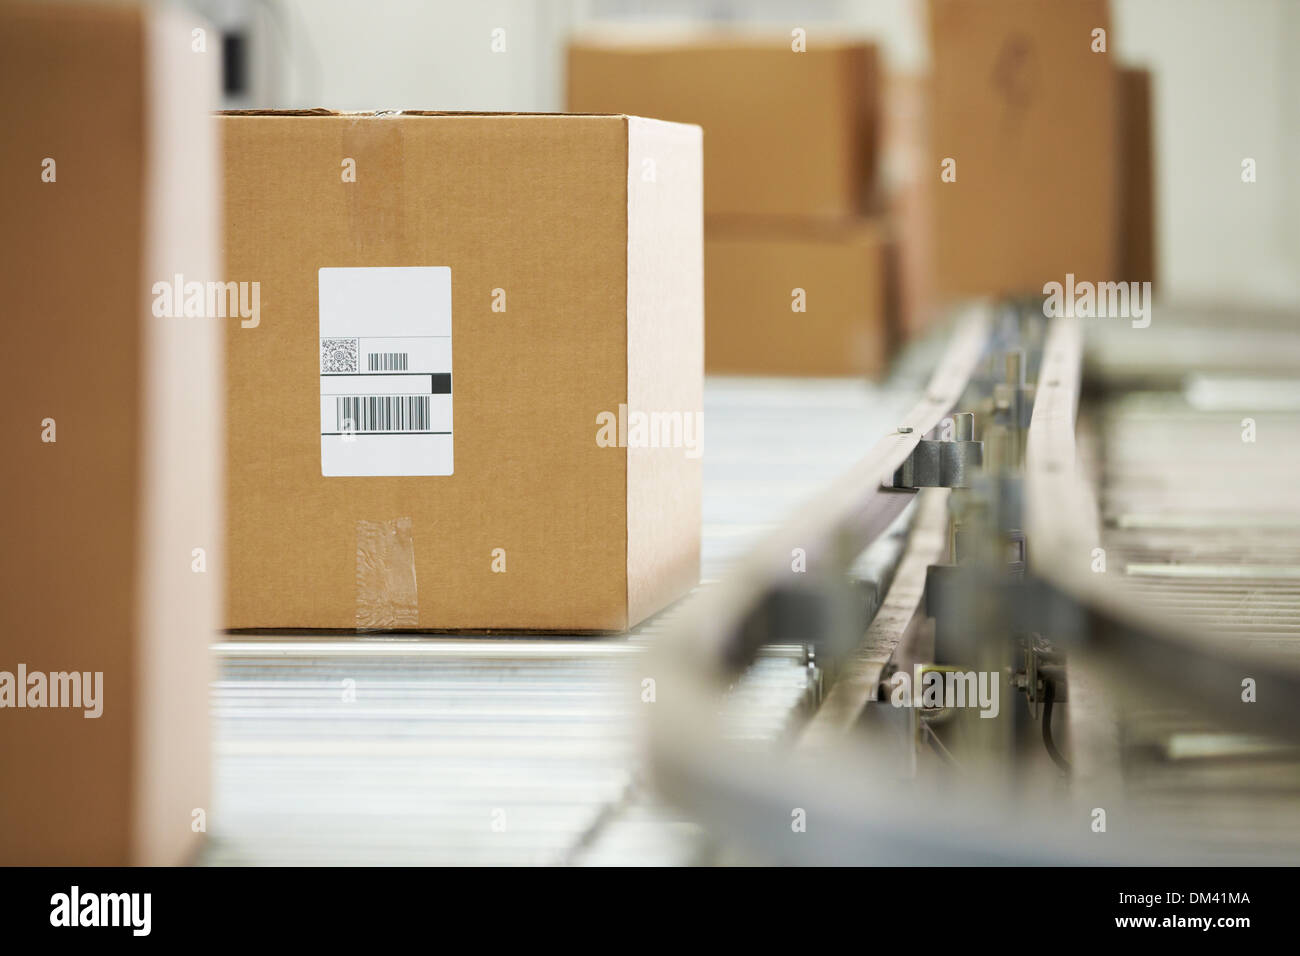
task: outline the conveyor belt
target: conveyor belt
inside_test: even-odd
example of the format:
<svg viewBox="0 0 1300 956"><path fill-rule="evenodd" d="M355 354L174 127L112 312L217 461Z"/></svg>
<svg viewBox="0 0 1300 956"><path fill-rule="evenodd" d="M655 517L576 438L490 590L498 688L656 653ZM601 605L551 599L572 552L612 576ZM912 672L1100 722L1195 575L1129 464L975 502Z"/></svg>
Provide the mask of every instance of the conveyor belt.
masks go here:
<svg viewBox="0 0 1300 956"><path fill-rule="evenodd" d="M642 688L644 650L670 621L672 610L625 636L606 638L359 638L247 639L217 645L221 674L212 691L216 739L215 788L206 861L213 864L338 863L682 863L707 858L712 851L695 828L653 802L642 782ZM703 588L707 588L755 538L846 469L914 400L935 345L917 351L886 386L847 381L717 379L705 386ZM735 737L760 743L780 737L817 688L801 647L770 647L733 690L727 709L727 724Z"/></svg>
<svg viewBox="0 0 1300 956"><path fill-rule="evenodd" d="M1201 708L1185 689L1218 685L1219 666L1207 657L1183 660L1178 631L1266 662L1300 658L1300 391L1281 374L1290 358L1275 351L1265 376L1245 366L1241 338L1277 339L1274 327L1188 328L1169 321L1170 349L1155 328L1131 333L1128 350L1113 347L1114 330L1091 328L1094 349L1076 442L1074 408L1080 385L1077 344L1068 368L1054 349L1045 352L1025 480L1030 570L1047 588L1021 594L1057 625L1070 670L1056 732L1076 766L1068 789L1058 790L1040 746L1032 787L1014 793L1015 773L985 780L958 769L962 798L897 782L875 744L836 746L866 707L915 606L927 564L947 555L943 515L928 507L920 538L880 532L912 495L881 487L877 468L916 434L896 425L951 408L969 372L976 325L918 351L886 387L844 382L713 380L706 389L703 581L693 596L627 635L617 637L244 639L219 645L223 676L214 688L218 772L208 862L672 864L776 859L899 862L1300 860L1300 761L1292 713L1267 700L1250 714L1274 714L1287 726L1241 731L1221 697ZM878 607L902 554L900 589L842 668L809 658L815 606L843 625ZM847 588L823 589L835 576L808 577L806 586L768 562L788 553L787 532L847 570ZM721 627L748 589L771 595L770 632ZM1098 803L1109 807L1117 840L1091 841L1077 821ZM797 805L818 817L815 837L790 844L783 818ZM1075 461L1094 464L1095 482L1077 499L1058 480L1075 473ZM647 677L673 689L674 706L642 700ZM1118 676L1088 669L1092 655L1141 666ZM1105 574L1081 573L1098 543L1105 549ZM659 796L660 792L709 822L707 834ZM651 787L645 725L652 716L655 782ZM1161 624L1151 641L1132 630L1143 618ZM1103 615L1131 613L1135 620L1112 629ZM808 724L829 685L833 705ZM941 345L945 359L925 389ZM1255 441L1241 440L1250 417ZM1109 760L1115 778L1095 772Z"/></svg>
<svg viewBox="0 0 1300 956"><path fill-rule="evenodd" d="M1276 368L1260 376L1241 369L1221 369L1222 358L1253 336L1276 333L1236 321L1196 329L1197 352L1183 352L1188 366L1180 385L1164 390L1127 390L1102 398L1088 414L1097 447L1099 500L1108 577L1114 579L1118 599L1159 615L1176 630L1204 634L1223 648L1248 650L1279 661L1300 660L1300 399L1294 375L1278 379ZM1259 734L1243 734L1210 720L1193 701L1173 709L1154 697L1126 696L1119 715L1125 793L1138 811L1166 821L1209 850L1261 862L1300 862L1300 751L1286 741ZM1223 680L1236 688L1249 673L1224 673Z"/></svg>

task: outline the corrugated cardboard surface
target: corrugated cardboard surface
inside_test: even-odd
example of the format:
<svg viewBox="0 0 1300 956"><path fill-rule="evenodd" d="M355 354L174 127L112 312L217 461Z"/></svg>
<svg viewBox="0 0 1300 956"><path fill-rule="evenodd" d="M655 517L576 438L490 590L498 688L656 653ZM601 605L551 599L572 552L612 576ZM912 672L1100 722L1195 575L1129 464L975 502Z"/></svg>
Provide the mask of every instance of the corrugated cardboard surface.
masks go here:
<svg viewBox="0 0 1300 956"><path fill-rule="evenodd" d="M891 299L886 258L888 243L884 228L877 220L862 220L820 228L710 223L706 244L706 367L712 372L793 375L877 375L884 369L891 340ZM806 312L792 311L793 289L804 290Z"/></svg>
<svg viewBox="0 0 1300 956"><path fill-rule="evenodd" d="M185 143L151 138L155 120L154 25L133 8L21 5L0 6L0 80L5 147L0 153L4 211L3 292L7 310L2 418L8 458L2 483L7 509L0 622L0 670L103 672L103 716L86 720L81 709L0 709L0 863L87 864L182 863L202 837L191 829L191 809L206 806L208 734L206 699L218 574L190 572L192 547L217 551L218 504L211 495L216 453L216 370L219 341L204 320L155 319L149 310L155 270L211 266L212 220L194 216L211 186ZM215 64L166 77L174 103L195 81L215 91ZM162 257L150 231L166 223L186 231L185 254ZM160 206L151 188L164 180L190 198L181 206ZM193 94L183 108L200 117L211 103ZM42 443L42 419L55 418L57 442ZM56 181L41 182L43 158L55 159ZM169 41L186 45L192 21ZM179 364L165 373L158 366L170 357Z"/></svg>
<svg viewBox="0 0 1300 956"><path fill-rule="evenodd" d="M929 8L934 72L930 167L937 182L943 158L956 159L957 182L936 184L934 196L937 282L945 295L1037 293L1047 281L1062 281L1068 272L1091 282L1114 279L1117 262L1117 97L1112 36L1108 38L1108 53L1091 52L1092 30L1111 28L1106 0L1074 0L1058 3L1022 0L931 0Z"/></svg>
<svg viewBox="0 0 1300 956"><path fill-rule="evenodd" d="M709 34L642 42L613 34L582 37L571 44L568 57L567 108L577 112L621 112L701 125L705 132L705 210L708 215L839 217L864 211L874 177L878 117L877 60L875 48L865 43L825 37L813 29L805 52L793 53L789 35L768 38Z"/></svg>
<svg viewBox="0 0 1300 956"><path fill-rule="evenodd" d="M228 334L229 628L354 628L357 623L358 528L402 520L413 557L420 629L618 630L629 624L627 453L596 445L597 415L628 402L629 324L628 121L620 116L410 114L402 115L224 115L228 271L232 278L261 281L261 325ZM444 477L322 477L320 460L317 270L327 266L445 266L451 268L455 475ZM355 159L356 183L341 181L340 162ZM685 554L698 546L698 523L678 545ZM492 572L492 551L506 550L506 573ZM506 290L506 312L492 312L493 289ZM699 181L699 162L681 173Z"/></svg>

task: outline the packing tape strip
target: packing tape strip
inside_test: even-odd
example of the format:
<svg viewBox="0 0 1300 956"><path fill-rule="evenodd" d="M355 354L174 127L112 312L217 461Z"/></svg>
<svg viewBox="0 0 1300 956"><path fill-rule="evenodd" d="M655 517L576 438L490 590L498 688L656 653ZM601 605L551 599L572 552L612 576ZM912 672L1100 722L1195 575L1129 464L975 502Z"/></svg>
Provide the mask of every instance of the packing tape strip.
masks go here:
<svg viewBox="0 0 1300 956"><path fill-rule="evenodd" d="M373 629L418 626L418 599L414 558L413 522L410 517L401 517L386 521L358 520L356 531L356 607L355 626L359 629Z"/></svg>

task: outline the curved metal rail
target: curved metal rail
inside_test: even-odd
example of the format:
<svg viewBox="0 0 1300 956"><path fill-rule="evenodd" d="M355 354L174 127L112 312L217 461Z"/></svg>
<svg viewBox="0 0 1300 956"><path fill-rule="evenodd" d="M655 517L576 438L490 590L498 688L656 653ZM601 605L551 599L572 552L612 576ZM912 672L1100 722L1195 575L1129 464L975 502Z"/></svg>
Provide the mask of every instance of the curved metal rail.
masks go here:
<svg viewBox="0 0 1300 956"><path fill-rule="evenodd" d="M839 572L889 527L914 497L914 491L886 488L882 484L931 430L955 408L985 349L990 324L986 308L974 309L958 323L950 345L923 396L894 432L881 439L852 469L749 552L696 606L686 611L676 644L670 660L680 659L687 671L721 688L752 659L756 651L766 643L777 642L769 626L773 618L759 606L764 596L825 588L828 576ZM791 575L792 552L799 550L806 560L806 573Z"/></svg>
<svg viewBox="0 0 1300 956"><path fill-rule="evenodd" d="M1119 840L1097 841L1086 824L1090 791L1065 800L1041 800L1018 784L1005 765L966 768L956 793L892 782L890 755L861 737L835 745L833 734L819 734L817 749L751 751L725 742L718 728L718 698L765 642L799 640L836 655L847 638L860 641L867 630L844 591L843 570L902 509L912 495L881 486L927 432L956 407L988 343L990 320L984 312L961 323L925 397L896 433L883 439L850 473L757 548L736 572L682 614L680 626L659 643L651 663L662 694L651 718L650 762L660 791L719 833L736 838L771 859L819 863L1185 863L1221 859L1146 820ZM1154 615L1116 604L1105 583L1088 569L1097 539L1096 510L1076 460L1075 430L1083 367L1082 331L1075 320L1055 320L1044 347L1024 459L1022 513L1030 580L1017 607L1002 611L1015 631L1051 633L1089 662L1101 661L1176 696L1196 695L1228 720L1253 727L1300 729L1299 680L1294 672L1262 657L1227 652L1209 642L1172 637ZM1242 709L1235 680L1236 666L1248 666L1274 696L1268 708ZM807 554L808 574L791 574L791 554L799 548ZM1088 672L1075 668L1082 691Z"/></svg>
<svg viewBox="0 0 1300 956"><path fill-rule="evenodd" d="M766 640L787 640L803 620L808 643L865 631L841 585L842 571L891 521L913 495L882 486L921 439L955 409L987 347L991 321L983 307L962 321L923 399L894 434L886 437L844 478L763 542L733 574L684 611L678 628L660 640L650 664L661 693L650 719L650 763L659 791L720 833L737 839L769 858L806 863L979 863L1032 864L1150 859L1150 849L1135 842L1103 849L1078 835L1079 827L1064 824L1058 809L1012 801L1006 779L970 777L957 799L891 781L888 756L857 745L807 751L756 751L729 744L721 732L718 701L724 690ZM797 548L807 552L808 573L792 575L791 554ZM817 608L815 621L782 611L787 600L801 611ZM818 595L818 604L798 605L799 595Z"/></svg>
<svg viewBox="0 0 1300 956"><path fill-rule="evenodd" d="M1269 655L1217 641L1214 634L1170 626L1166 615L1121 596L1105 575L1092 571L1093 555L1100 542L1098 510L1087 481L1077 466L1075 434L1083 363L1083 333L1078 318L1054 319L1045 346L1025 460L1025 524L1029 569L1051 592L1047 597L1048 612L1067 618L1057 631L1074 651L1087 656L1112 679L1140 686L1148 694L1178 701L1195 701L1201 713L1235 727L1300 738L1300 672ZM1258 692L1256 702L1243 707L1240 679L1244 674L1255 678Z"/></svg>

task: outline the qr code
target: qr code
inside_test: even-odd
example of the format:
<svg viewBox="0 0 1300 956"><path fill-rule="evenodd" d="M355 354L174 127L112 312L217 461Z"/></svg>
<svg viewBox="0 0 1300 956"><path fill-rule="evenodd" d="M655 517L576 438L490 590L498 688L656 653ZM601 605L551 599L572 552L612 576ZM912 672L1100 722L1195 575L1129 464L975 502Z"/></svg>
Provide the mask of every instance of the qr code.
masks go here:
<svg viewBox="0 0 1300 956"><path fill-rule="evenodd" d="M351 338L321 338L321 373L355 373L359 371L359 339Z"/></svg>

